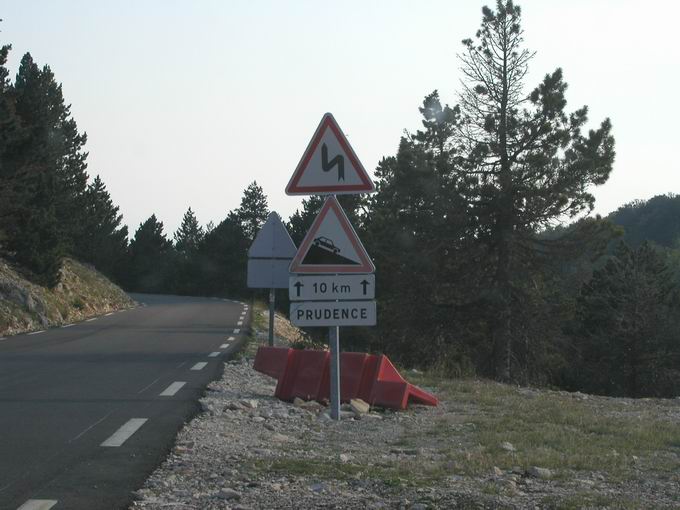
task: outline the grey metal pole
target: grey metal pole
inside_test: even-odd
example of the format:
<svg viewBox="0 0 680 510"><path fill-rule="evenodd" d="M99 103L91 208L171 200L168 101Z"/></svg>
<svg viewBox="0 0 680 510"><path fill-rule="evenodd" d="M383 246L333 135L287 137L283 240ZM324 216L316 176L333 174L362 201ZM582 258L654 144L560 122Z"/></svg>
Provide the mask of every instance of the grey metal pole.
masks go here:
<svg viewBox="0 0 680 510"><path fill-rule="evenodd" d="M270 347L274 346L274 329L275 307L275 289L271 288L269 294L269 329L268 344Z"/></svg>
<svg viewBox="0 0 680 510"><path fill-rule="evenodd" d="M334 326L329 328L329 340L331 356L330 363L330 394L331 418L334 420L340 420L340 360L339 337L339 326Z"/></svg>

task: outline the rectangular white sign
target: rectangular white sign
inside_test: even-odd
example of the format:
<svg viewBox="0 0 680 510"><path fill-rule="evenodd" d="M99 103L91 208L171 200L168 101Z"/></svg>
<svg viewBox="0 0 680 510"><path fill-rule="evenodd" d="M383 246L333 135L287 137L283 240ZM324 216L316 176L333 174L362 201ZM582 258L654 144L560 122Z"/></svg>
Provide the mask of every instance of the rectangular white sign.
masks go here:
<svg viewBox="0 0 680 510"><path fill-rule="evenodd" d="M334 275L290 276L289 281L289 297L291 301L305 301L346 300L375 299L375 274L364 274L348 275L341 275Z"/></svg>
<svg viewBox="0 0 680 510"><path fill-rule="evenodd" d="M295 302L290 304L290 319L293 324L300 327L331 326L376 326L376 306L375 301L329 301L327 302Z"/></svg>

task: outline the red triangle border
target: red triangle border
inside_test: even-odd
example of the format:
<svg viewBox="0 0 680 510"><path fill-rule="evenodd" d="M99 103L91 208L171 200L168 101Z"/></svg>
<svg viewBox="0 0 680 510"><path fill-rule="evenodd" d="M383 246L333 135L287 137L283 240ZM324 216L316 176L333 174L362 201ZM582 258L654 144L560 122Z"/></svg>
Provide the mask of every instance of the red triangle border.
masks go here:
<svg viewBox="0 0 680 510"><path fill-rule="evenodd" d="M375 191L375 186L344 135L340 129L332 114L326 113L323 117L309 144L295 170L285 190L286 194L291 195L318 194L337 194ZM299 183L316 149L327 129L330 128L335 136L350 162L356 170L362 184L317 186L300 186Z"/></svg>
<svg viewBox="0 0 680 510"><path fill-rule="evenodd" d="M302 242L290 265L289 272L297 274L362 274L375 272L374 265L341 206L335 197L331 195L326 200ZM305 257L316 234L322 222L331 209L334 211L342 227L361 261L360 266L350 265L332 265L314 264L302 265L301 262Z"/></svg>

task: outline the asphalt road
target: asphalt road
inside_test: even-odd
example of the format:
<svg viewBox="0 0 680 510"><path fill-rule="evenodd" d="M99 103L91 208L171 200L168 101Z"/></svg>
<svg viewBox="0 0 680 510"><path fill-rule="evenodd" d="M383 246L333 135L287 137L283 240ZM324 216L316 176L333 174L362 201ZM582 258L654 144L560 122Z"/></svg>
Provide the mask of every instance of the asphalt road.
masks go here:
<svg viewBox="0 0 680 510"><path fill-rule="evenodd" d="M125 509L132 499L131 492L139 488L147 476L165 457L179 428L196 412L199 398L207 383L220 375L223 360L245 334L250 321L250 308L235 301L170 296L132 295L142 306L66 327L52 329L36 334L20 335L0 340L0 510Z"/></svg>

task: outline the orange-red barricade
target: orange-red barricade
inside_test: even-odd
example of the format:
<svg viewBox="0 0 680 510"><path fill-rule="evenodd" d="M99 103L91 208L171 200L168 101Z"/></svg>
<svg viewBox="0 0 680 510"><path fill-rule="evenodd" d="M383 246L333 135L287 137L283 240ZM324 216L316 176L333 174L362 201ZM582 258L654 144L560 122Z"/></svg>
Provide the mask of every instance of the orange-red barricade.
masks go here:
<svg viewBox="0 0 680 510"><path fill-rule="evenodd" d="M361 353L340 353L341 375L341 401L346 402L353 398L360 398L372 405L395 409L406 409L409 402L434 406L438 405L438 398L405 381L386 356ZM290 401L297 397L307 400L322 401L330 396L330 355L329 351L302 350L274 347L260 347L255 358L254 369L278 379L275 396L283 400Z"/></svg>

